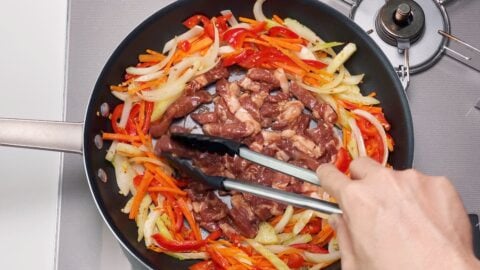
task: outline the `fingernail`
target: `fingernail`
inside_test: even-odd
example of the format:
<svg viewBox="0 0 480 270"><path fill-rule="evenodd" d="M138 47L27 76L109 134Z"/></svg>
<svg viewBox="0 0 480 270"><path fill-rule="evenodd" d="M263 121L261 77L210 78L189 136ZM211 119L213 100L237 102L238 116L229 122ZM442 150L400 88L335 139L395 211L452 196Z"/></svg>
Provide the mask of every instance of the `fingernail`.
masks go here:
<svg viewBox="0 0 480 270"><path fill-rule="evenodd" d="M329 225L335 230L337 226L338 222L338 215L334 214L332 216L331 214L328 220Z"/></svg>

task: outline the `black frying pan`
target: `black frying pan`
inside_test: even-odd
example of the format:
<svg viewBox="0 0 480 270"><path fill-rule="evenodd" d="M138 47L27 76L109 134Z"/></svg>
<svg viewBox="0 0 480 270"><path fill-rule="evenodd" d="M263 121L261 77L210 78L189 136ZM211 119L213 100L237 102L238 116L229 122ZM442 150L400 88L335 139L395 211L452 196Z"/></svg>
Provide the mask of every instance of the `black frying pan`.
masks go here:
<svg viewBox="0 0 480 270"><path fill-rule="evenodd" d="M216 0L180 0L159 11L147 19L127 36L110 57L98 79L87 108L83 132L83 149L85 169L91 191L100 212L116 237L131 254L150 268L159 269L186 269L192 262L179 260L146 249L143 242L137 242L137 229L135 223L120 211L128 199L118 194L113 167L104 157L109 145L105 144L100 149L95 142L95 136L105 131L111 131L110 120L99 113L102 104L107 103L111 109L120 102L110 92L108 86L120 82L126 67L136 64L138 54L143 52L147 48L161 49L164 43L185 30L181 22L192 14L201 13L211 16L216 15L222 10L229 9L237 16L253 17L252 10L254 2L249 0L238 1ZM395 150L390 156L389 161L396 169L411 168L413 157L413 125L407 100L401 84L390 63L381 51L365 32L346 17L335 10L315 0L268 0L264 5L264 11L267 16L277 14L282 17L291 17L297 19L315 31L319 36L328 41L343 41L356 43L358 50L345 66L353 73L366 73L362 89L367 93L375 90L387 117L392 124L391 134L396 143ZM80 144L81 137L79 124L14 121L0 119L0 144L75 152L82 152ZM52 140L49 131L55 129L66 135L61 142ZM99 169L104 169L108 179L107 183L101 182L98 175ZM29 137L31 128L35 131L34 138ZM340 268L337 263L332 269Z"/></svg>

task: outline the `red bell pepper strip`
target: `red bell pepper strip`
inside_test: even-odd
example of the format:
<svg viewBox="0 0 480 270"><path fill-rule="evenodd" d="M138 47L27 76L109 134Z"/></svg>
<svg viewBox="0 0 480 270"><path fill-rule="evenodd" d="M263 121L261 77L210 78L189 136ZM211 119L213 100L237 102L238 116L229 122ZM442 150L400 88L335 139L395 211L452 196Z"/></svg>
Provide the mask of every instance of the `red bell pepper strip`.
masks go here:
<svg viewBox="0 0 480 270"><path fill-rule="evenodd" d="M179 42L178 47L180 49L185 52L188 52L189 51L191 47L191 43L187 40L183 40Z"/></svg>
<svg viewBox="0 0 480 270"><path fill-rule="evenodd" d="M123 110L124 104L118 104L114 109L111 116L111 124L113 129L115 133L124 134L126 133L124 129L119 127L118 126L118 121L119 121Z"/></svg>
<svg viewBox="0 0 480 270"><path fill-rule="evenodd" d="M383 143L379 134L376 135L368 138L364 140L366 151L368 156L373 159L380 163L382 162L383 156L384 151L388 149L384 149Z"/></svg>
<svg viewBox="0 0 480 270"><path fill-rule="evenodd" d="M184 222L184 218L182 212L180 208L176 202L175 200L173 204L173 208L175 215L175 231L180 233L183 226Z"/></svg>
<svg viewBox="0 0 480 270"><path fill-rule="evenodd" d="M214 248L211 246L207 246L206 249L207 252L214 263L222 269L227 269L231 266L227 259L219 252Z"/></svg>
<svg viewBox="0 0 480 270"><path fill-rule="evenodd" d="M167 250L176 252L195 251L199 249L204 246L205 246L206 242L207 241L201 240L190 240L182 241L182 242L174 240L170 240L166 238L160 234L156 234L152 235L152 237L161 247Z"/></svg>
<svg viewBox="0 0 480 270"><path fill-rule="evenodd" d="M145 102L145 121L142 130L144 134L147 134L149 130L151 122L151 117L153 112L154 104L153 102Z"/></svg>
<svg viewBox="0 0 480 270"><path fill-rule="evenodd" d="M356 122L361 132L364 137L369 137L376 136L378 133L377 129L367 120L362 117L358 117L360 118L356 119Z"/></svg>
<svg viewBox="0 0 480 270"><path fill-rule="evenodd" d="M296 269L301 267L305 265L304 264L305 261L301 254L296 253L292 253L290 254L285 254L280 257L290 268Z"/></svg>
<svg viewBox="0 0 480 270"><path fill-rule="evenodd" d="M197 263L189 267L189 270L216 270L216 268L213 262L214 261L204 261Z"/></svg>
<svg viewBox="0 0 480 270"><path fill-rule="evenodd" d="M316 234L321 231L322 227L322 222L320 219L316 218L314 218L302 229L301 233L304 234Z"/></svg>
<svg viewBox="0 0 480 270"><path fill-rule="evenodd" d="M137 135L136 126L135 128L135 123L138 122L140 108L140 104L137 104L132 107L125 129L125 131L130 135Z"/></svg>
<svg viewBox="0 0 480 270"><path fill-rule="evenodd" d="M292 38L294 39L299 38L298 34L297 34L291 30L285 27L279 26L275 26L271 28L270 28L268 32L268 35L273 37Z"/></svg>
<svg viewBox="0 0 480 270"><path fill-rule="evenodd" d="M209 24L211 23L209 18L203 15L194 15L192 16L183 22L183 25L187 27L188 28L192 28L197 25L201 23L202 23L204 27Z"/></svg>
<svg viewBox="0 0 480 270"><path fill-rule="evenodd" d="M329 253L328 250L325 249L317 245L304 243L305 244L294 244L289 246L291 247L308 251L314 253L320 253L325 254Z"/></svg>
<svg viewBox="0 0 480 270"><path fill-rule="evenodd" d="M338 150L336 158L335 165L340 171L344 173L348 171L351 160L352 160L349 153L345 150L346 149L342 147Z"/></svg>
<svg viewBox="0 0 480 270"><path fill-rule="evenodd" d="M218 239L222 236L222 232L221 230L217 230L209 234L205 240L209 240L214 241Z"/></svg>
<svg viewBox="0 0 480 270"><path fill-rule="evenodd" d="M322 69L328 66L324 63L316 60L312 60L302 59L304 63L305 62L308 65L317 69Z"/></svg>

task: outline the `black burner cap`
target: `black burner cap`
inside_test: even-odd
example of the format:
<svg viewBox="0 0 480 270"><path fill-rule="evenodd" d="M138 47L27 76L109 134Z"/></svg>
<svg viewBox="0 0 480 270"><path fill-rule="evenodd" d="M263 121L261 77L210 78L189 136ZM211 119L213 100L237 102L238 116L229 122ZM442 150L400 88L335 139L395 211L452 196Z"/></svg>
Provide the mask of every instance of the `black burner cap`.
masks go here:
<svg viewBox="0 0 480 270"><path fill-rule="evenodd" d="M398 42L408 42L412 44L418 40L423 32L425 24L425 16L423 11L419 4L412 0L389 0L380 10L376 19L376 28L379 35L384 41L393 46L397 46Z"/></svg>

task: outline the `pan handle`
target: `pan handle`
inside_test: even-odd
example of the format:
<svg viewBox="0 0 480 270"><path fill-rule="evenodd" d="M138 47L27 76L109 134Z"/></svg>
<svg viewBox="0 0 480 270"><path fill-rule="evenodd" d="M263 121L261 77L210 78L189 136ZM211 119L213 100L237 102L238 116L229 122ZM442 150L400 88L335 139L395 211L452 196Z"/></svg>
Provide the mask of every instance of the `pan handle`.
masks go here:
<svg viewBox="0 0 480 270"><path fill-rule="evenodd" d="M0 118L0 145L17 147L66 152L82 154L83 152L83 123L62 122L54 121L32 120L18 119Z"/></svg>

